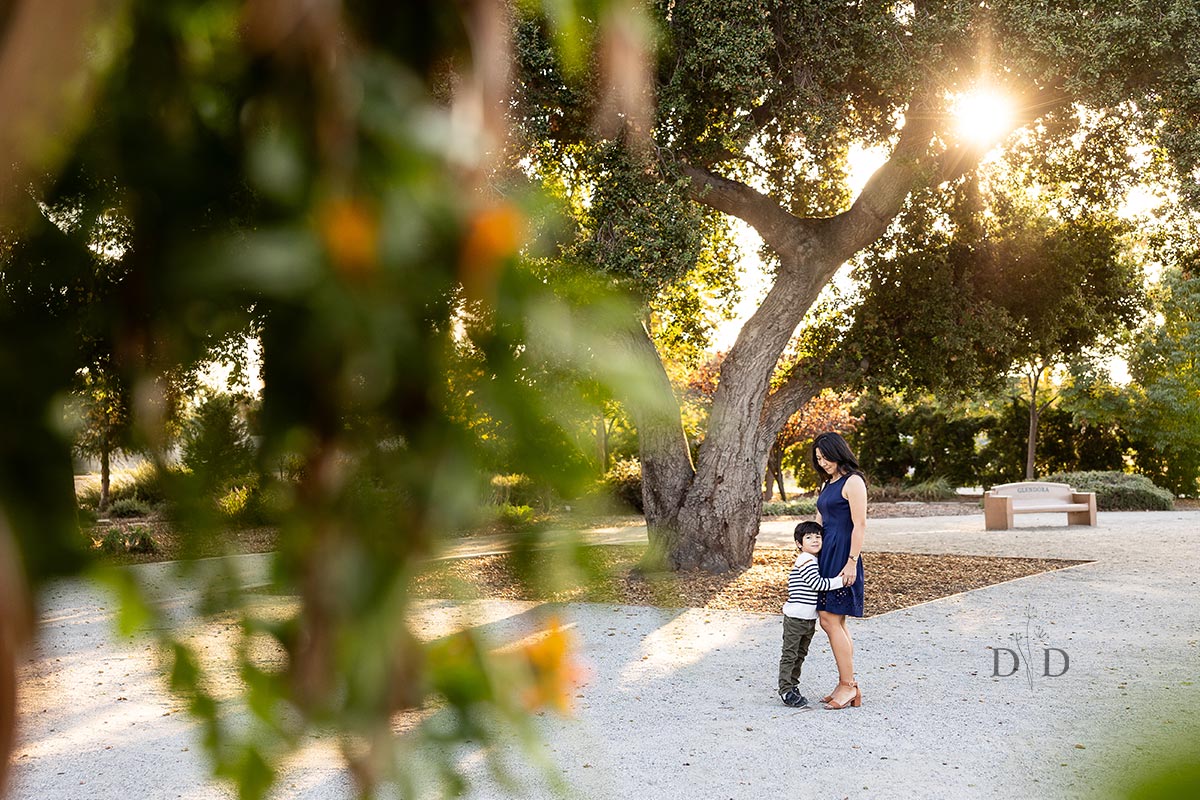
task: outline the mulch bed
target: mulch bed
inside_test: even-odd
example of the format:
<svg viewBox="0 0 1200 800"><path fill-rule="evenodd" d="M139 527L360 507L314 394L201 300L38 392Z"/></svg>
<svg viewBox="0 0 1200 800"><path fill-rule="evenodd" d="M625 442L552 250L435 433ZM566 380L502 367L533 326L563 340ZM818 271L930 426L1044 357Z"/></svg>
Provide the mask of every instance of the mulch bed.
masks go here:
<svg viewBox="0 0 1200 800"><path fill-rule="evenodd" d="M743 572L717 575L698 572L645 576L635 569L646 547L642 545L582 547L572 552L553 550L535 553L525 566L504 554L437 562L414 581L414 595L429 598L490 598L560 602L590 602L682 608L707 608L778 614L786 595L786 575L794 559L794 551L762 548L755 551L753 565ZM868 552L863 553L867 577L866 616L873 616L965 591L1084 562L1066 560ZM163 517L103 520L86 531L95 542L113 527L126 532L139 527L150 533L159 547L156 553L105 554L108 563L129 564L240 553L270 552L276 546L278 531L274 527L232 528L204 536L183 536ZM967 503L889 504L872 504L873 516L925 516L978 512L978 507Z"/></svg>
<svg viewBox="0 0 1200 800"><path fill-rule="evenodd" d="M566 564L561 553L537 553L521 572L534 578L524 582L517 577L517 564L510 555L493 555L441 563L417 579L414 588L417 597L488 598L721 609L778 614L786 596L786 575L795 557L794 550L756 549L753 566L743 572L715 575L699 572L643 576L634 569L644 550L642 546L581 547L573 563ZM1064 560L947 555L928 555L865 551L864 561L867 577L866 616L872 616L973 589L1086 562Z"/></svg>
<svg viewBox="0 0 1200 800"><path fill-rule="evenodd" d="M562 602L591 602L668 607L688 607L778 613L786 595L786 575L794 558L794 550L757 549L752 567L742 572L715 576L700 572L645 576L634 569L646 548L642 545L584 547L568 554L560 550L536 553L524 568L508 554L440 562L416 580L413 591L420 597L475 597ZM1083 562L1065 560L869 552L864 554L868 582L866 616L873 616L953 594ZM126 532L139 527L152 535L159 548L155 553L106 554L103 558L111 563L129 564L240 553L270 552L276 546L278 531L271 527L231 528L204 536L182 536L169 520L157 516L141 519L117 519L98 522L87 533L96 542L112 527ZM870 517L909 517L980 513L978 504L965 502L938 503L874 503L869 508ZM602 520L609 525L638 524L641 518L617 517ZM537 578L521 581L517 572Z"/></svg>

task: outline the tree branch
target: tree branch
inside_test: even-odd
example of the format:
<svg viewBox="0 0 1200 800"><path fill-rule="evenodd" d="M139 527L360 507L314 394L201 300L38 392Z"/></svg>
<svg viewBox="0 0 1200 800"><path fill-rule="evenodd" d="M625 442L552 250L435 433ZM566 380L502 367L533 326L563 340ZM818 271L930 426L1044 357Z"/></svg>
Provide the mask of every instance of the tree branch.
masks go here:
<svg viewBox="0 0 1200 800"><path fill-rule="evenodd" d="M849 210L834 217L831 235L835 248L847 258L878 239L898 213L909 194L917 184L922 173L931 169L925 158L936 127L933 116L921 113L919 108L910 107L909 115L899 140L888 161L873 174Z"/></svg>
<svg viewBox="0 0 1200 800"><path fill-rule="evenodd" d="M825 388L838 388L851 378L852 367L839 359L831 360L802 360L792 368L788 377L766 400L760 420L760 436L773 439L791 416Z"/></svg>
<svg viewBox="0 0 1200 800"><path fill-rule="evenodd" d="M724 177L680 161L678 167L691 182L690 194L693 199L714 209L739 218L751 225L771 248L782 255L795 248L807 229L811 228L817 221L798 218L788 212L774 199L737 180Z"/></svg>

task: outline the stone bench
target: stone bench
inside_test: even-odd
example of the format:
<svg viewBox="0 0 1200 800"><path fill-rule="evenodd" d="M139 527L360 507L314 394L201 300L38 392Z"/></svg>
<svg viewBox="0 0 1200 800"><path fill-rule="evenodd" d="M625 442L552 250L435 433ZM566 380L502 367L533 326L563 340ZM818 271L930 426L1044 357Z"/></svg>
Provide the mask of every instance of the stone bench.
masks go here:
<svg viewBox="0 0 1200 800"><path fill-rule="evenodd" d="M1007 530L1013 528L1013 514L1067 512L1069 525L1096 525L1096 494L1075 492L1066 484L1042 482L1020 482L994 486L984 494L985 529L990 530Z"/></svg>

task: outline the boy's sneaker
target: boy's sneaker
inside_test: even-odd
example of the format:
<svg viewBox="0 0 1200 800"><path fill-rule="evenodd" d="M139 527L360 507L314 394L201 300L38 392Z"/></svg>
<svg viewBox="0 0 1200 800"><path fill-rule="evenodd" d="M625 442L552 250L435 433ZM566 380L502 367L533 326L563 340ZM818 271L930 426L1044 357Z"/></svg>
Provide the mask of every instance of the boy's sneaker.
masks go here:
<svg viewBox="0 0 1200 800"><path fill-rule="evenodd" d="M793 707L804 707L808 705L807 699L799 692L798 688L792 688L785 691L781 694L781 700L786 706Z"/></svg>

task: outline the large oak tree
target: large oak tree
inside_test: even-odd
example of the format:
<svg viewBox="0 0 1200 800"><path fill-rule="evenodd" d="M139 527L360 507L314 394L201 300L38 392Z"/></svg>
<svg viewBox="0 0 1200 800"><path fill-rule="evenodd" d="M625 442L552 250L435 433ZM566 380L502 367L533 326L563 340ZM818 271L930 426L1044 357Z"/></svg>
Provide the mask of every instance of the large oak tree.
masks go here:
<svg viewBox="0 0 1200 800"><path fill-rule="evenodd" d="M958 139L953 108L957 97L983 85L1010 98L1016 110L1009 128L1035 130L1043 166L1092 175L1090 157L1108 158L1107 176L1129 170L1120 152L1091 143L1086 133L1098 117L1140 135L1170 156L1190 195L1200 148L1189 124L1200 104L1192 88L1200 76L1200 11L1194 2L969 2L922 0L914 3L757 0L660 0L649 5L661 42L643 114L627 113L616 128L593 123L612 95L604 82L577 83L557 67L538 15L519 15L514 28L521 76L512 108L524 135L518 153L540 173L586 189L577 241L565 248L644 290L679 281L701 249L699 221L714 211L743 220L760 235L774 270L774 282L723 362L704 444L693 462L677 414L669 413L670 385L662 369L657 389L663 402L645 406L630 398L640 435L646 513L652 547L673 568L734 569L750 564L762 501L757 490L776 433L792 413L824 386L837 382L840 360L803 359L783 381L774 378L780 358L806 314L840 266L880 239L907 204L936 203L958 190L989 147ZM848 153L855 146L885 146L891 154L856 197L848 189ZM627 337L631 347L652 363L659 355L644 325ZM1108 187L1084 182L1080 192L1103 200ZM1074 163L1052 163L1050 152L1080 152Z"/></svg>

